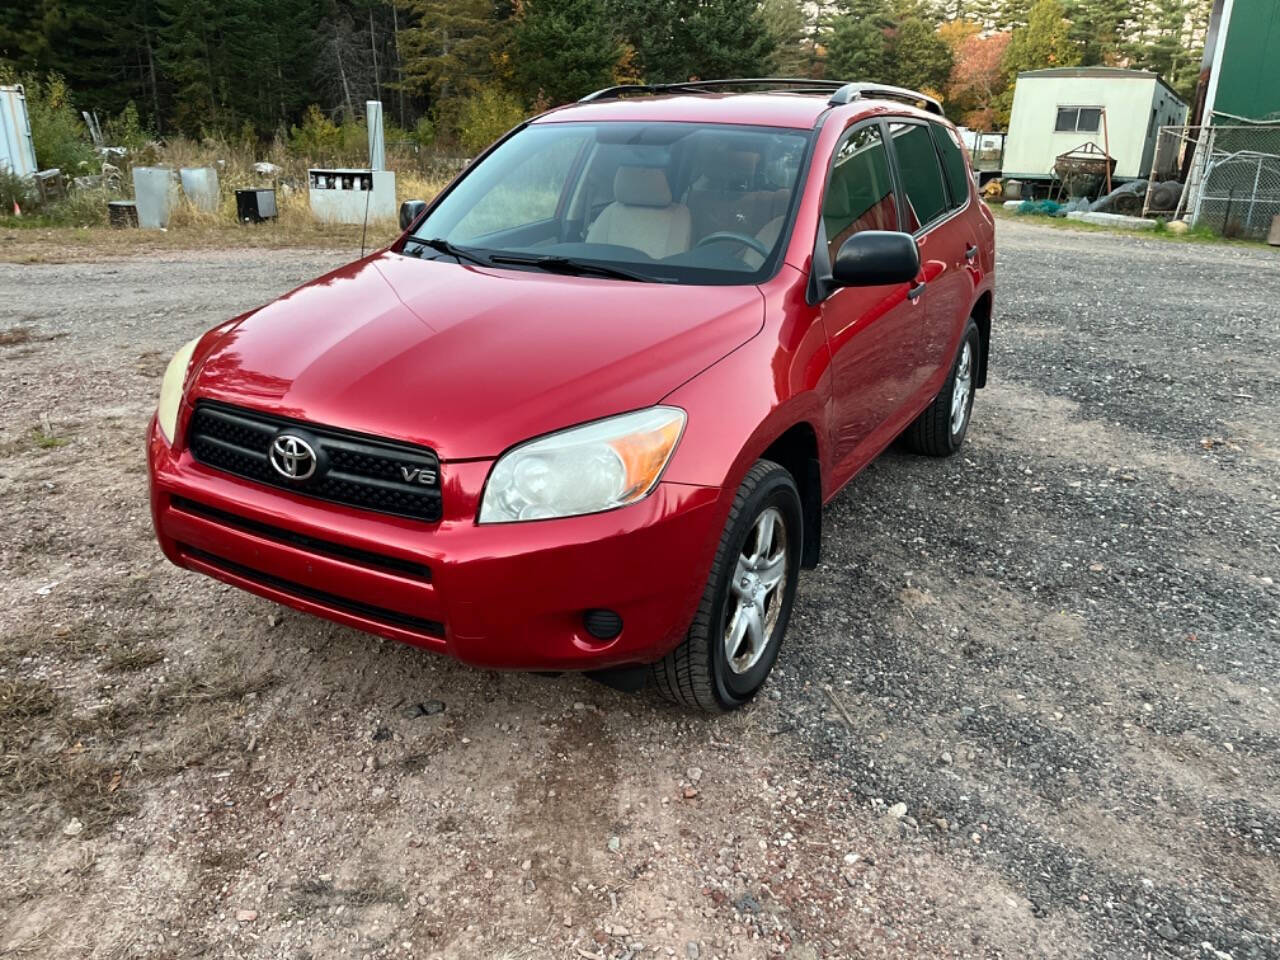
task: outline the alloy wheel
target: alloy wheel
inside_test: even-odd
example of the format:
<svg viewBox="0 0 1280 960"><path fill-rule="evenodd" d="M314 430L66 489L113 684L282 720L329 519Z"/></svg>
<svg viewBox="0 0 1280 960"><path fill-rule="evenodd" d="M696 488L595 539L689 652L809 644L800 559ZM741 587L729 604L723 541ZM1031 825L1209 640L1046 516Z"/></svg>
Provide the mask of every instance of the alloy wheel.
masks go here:
<svg viewBox="0 0 1280 960"><path fill-rule="evenodd" d="M966 339L963 346L961 355L955 373L950 418L951 434L956 435L962 430L969 410L969 400L972 389L972 359L973 353L970 341Z"/></svg>
<svg viewBox="0 0 1280 960"><path fill-rule="evenodd" d="M725 622L724 643L725 657L730 670L736 674L743 674L755 666L766 650L782 609L788 563L788 546L786 524L780 511L771 505L759 515L739 555L730 585L730 603Z"/></svg>

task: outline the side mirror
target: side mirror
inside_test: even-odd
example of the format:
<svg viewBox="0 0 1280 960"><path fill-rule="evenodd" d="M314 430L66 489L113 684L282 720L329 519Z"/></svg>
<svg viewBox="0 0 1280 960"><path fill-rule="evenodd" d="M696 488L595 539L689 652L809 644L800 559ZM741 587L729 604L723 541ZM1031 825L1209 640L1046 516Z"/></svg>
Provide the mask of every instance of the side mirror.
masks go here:
<svg viewBox="0 0 1280 960"><path fill-rule="evenodd" d="M401 204L399 212L399 223L402 230L407 229L418 217L427 206L426 202L419 200L407 200Z"/></svg>
<svg viewBox="0 0 1280 960"><path fill-rule="evenodd" d="M841 245L832 268L832 278L836 284L846 286L868 286L893 284L913 281L920 271L919 251L915 238L906 233L891 231L863 231L854 234Z"/></svg>

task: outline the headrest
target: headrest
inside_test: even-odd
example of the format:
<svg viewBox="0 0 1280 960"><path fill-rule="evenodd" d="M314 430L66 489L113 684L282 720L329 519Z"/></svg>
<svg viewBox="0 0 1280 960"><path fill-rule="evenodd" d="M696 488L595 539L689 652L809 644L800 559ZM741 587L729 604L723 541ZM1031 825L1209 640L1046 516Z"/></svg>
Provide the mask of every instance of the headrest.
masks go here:
<svg viewBox="0 0 1280 960"><path fill-rule="evenodd" d="M749 182L754 175L759 158L759 154L745 151L729 151L726 160L726 166L731 182Z"/></svg>
<svg viewBox="0 0 1280 960"><path fill-rule="evenodd" d="M759 154L753 152L729 150L722 147L717 149L707 151L701 159L701 173L702 183L709 187L722 190L748 190L753 180L759 158Z"/></svg>
<svg viewBox="0 0 1280 960"><path fill-rule="evenodd" d="M666 207L672 203L672 194L664 171L656 167L620 166L615 176L614 187L615 200L625 205L652 207Z"/></svg>

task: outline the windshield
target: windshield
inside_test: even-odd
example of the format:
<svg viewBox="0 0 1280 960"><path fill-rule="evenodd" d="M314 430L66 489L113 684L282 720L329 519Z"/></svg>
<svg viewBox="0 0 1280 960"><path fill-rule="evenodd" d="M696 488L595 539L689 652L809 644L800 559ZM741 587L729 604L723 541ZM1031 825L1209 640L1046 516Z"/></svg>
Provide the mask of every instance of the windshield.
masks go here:
<svg viewBox="0 0 1280 960"><path fill-rule="evenodd" d="M435 257L458 255L460 259L546 269L577 270L603 276L681 283L723 284L756 282L772 272L786 238L797 183L809 141L809 131L717 124L673 123L556 123L531 124L511 137L478 164L436 205L405 245L405 252Z"/></svg>

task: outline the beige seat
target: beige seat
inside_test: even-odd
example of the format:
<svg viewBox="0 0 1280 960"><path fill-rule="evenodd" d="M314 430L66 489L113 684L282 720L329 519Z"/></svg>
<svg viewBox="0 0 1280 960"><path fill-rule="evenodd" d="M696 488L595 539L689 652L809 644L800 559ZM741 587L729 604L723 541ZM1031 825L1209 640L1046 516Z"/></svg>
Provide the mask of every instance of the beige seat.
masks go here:
<svg viewBox="0 0 1280 960"><path fill-rule="evenodd" d="M655 167L623 166L617 170L614 182L614 201L604 209L587 231L586 242L615 244L638 249L656 260L687 251L693 238L689 209L683 204L673 203L671 189L664 171Z"/></svg>
<svg viewBox="0 0 1280 960"><path fill-rule="evenodd" d="M755 235L757 239L772 251L773 247L777 243L786 219L785 215L774 218L768 223ZM745 263L754 270L758 270L765 260L758 252L753 249L744 247L742 258Z"/></svg>

